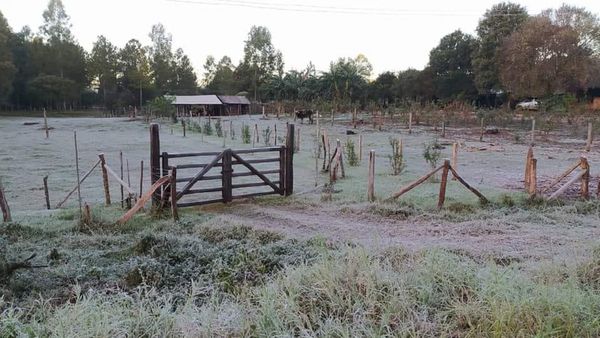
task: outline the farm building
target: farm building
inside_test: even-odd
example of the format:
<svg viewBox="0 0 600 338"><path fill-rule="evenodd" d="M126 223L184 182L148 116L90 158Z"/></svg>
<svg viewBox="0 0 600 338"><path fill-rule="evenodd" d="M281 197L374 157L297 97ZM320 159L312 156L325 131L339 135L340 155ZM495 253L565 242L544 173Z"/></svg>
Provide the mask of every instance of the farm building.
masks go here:
<svg viewBox="0 0 600 338"><path fill-rule="evenodd" d="M206 95L183 95L181 96L173 96L172 104L176 106L177 112L178 114L207 115L239 115L249 112L250 102L245 96L228 96Z"/></svg>

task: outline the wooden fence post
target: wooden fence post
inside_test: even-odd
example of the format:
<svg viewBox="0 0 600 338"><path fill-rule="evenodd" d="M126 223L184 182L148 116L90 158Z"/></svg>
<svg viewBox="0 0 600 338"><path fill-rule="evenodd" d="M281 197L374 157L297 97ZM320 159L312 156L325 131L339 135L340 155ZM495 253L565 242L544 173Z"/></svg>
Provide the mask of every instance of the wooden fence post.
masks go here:
<svg viewBox="0 0 600 338"><path fill-rule="evenodd" d="M160 144L159 125L153 122L150 126L150 167L151 183L152 185L161 178L160 163ZM157 207L160 205L161 197L161 193L159 188L153 193L152 204L153 206Z"/></svg>
<svg viewBox="0 0 600 338"><path fill-rule="evenodd" d="M588 199L589 197L589 187L590 171L590 167L587 158L582 156L581 159L581 169L585 172L581 180L581 195L584 199Z"/></svg>
<svg viewBox="0 0 600 338"><path fill-rule="evenodd" d="M535 119L536 118L532 119L532 123L531 136L531 145L533 146L535 143L535 126L536 122Z"/></svg>
<svg viewBox="0 0 600 338"><path fill-rule="evenodd" d="M79 204L80 218L82 214L82 203L80 185L79 159L78 150L77 135L75 129L74 132L74 142L76 166L77 185L78 201Z"/></svg>
<svg viewBox="0 0 600 338"><path fill-rule="evenodd" d="M448 174L450 165L450 161L446 159L444 162L442 174L438 199L438 209L442 208L445 201L445 197L447 184Z"/></svg>
<svg viewBox="0 0 600 338"><path fill-rule="evenodd" d="M8 204L6 196L4 192L4 189L2 185L2 182L0 180L0 208L2 212L3 216L3 222L12 222L12 219L9 205Z"/></svg>
<svg viewBox="0 0 600 338"><path fill-rule="evenodd" d="M443 121L442 122L442 138L445 138L446 136L446 124L445 120Z"/></svg>
<svg viewBox="0 0 600 338"><path fill-rule="evenodd" d="M48 177L47 175L43 177L43 183L45 198L47 210L49 210L51 209L49 196L48 183Z"/></svg>
<svg viewBox="0 0 600 338"><path fill-rule="evenodd" d="M451 165L456 171L457 169L457 165L458 147L458 143L456 142L454 142L452 146L452 156ZM453 175L452 180L456 180L456 176L455 178Z"/></svg>
<svg viewBox="0 0 600 338"><path fill-rule="evenodd" d="M358 147L359 153L358 155L359 159L359 163L362 163L363 145L363 138L362 134L363 133L359 134L359 142Z"/></svg>
<svg viewBox="0 0 600 338"><path fill-rule="evenodd" d="M408 124L409 134L412 134L412 121L413 113L411 112L409 112L409 120Z"/></svg>
<svg viewBox="0 0 600 338"><path fill-rule="evenodd" d="M593 133L592 122L588 122L587 139L586 146L585 150L588 152L591 151L591 148L593 140Z"/></svg>
<svg viewBox="0 0 600 338"><path fill-rule="evenodd" d="M186 124L185 120L182 120L183 138L184 137L186 137Z"/></svg>
<svg viewBox="0 0 600 338"><path fill-rule="evenodd" d="M533 152L533 148L534 147L530 146L527 153L525 167L524 184L524 188L529 192L530 190L529 185L530 187L531 173L531 159L532 161L534 155Z"/></svg>
<svg viewBox="0 0 600 338"><path fill-rule="evenodd" d="M484 132L485 132L484 127L484 118L481 118L480 125L480 142L483 142Z"/></svg>
<svg viewBox="0 0 600 338"><path fill-rule="evenodd" d="M529 189L529 193L531 197L535 197L537 193L537 159L533 158L532 157L530 164L530 176Z"/></svg>
<svg viewBox="0 0 600 338"><path fill-rule="evenodd" d="M233 173L232 164L232 149L227 149L223 152L222 165L222 194L223 202L227 203L232 201L232 171Z"/></svg>
<svg viewBox="0 0 600 338"><path fill-rule="evenodd" d="M340 139L338 139L336 140L336 144L338 151L338 158L339 164L341 171L341 178L345 178L345 170L343 160L343 150Z"/></svg>
<svg viewBox="0 0 600 338"><path fill-rule="evenodd" d="M139 187L140 193L140 199L143 194L143 174L144 170L143 169L144 165L144 161L142 160L141 159L140 166L140 183Z"/></svg>
<svg viewBox="0 0 600 338"><path fill-rule="evenodd" d="M171 167L170 180L170 186L171 206L172 216L174 221L178 221L179 219L177 205L177 195L176 182L177 178L176 167Z"/></svg>
<svg viewBox="0 0 600 338"><path fill-rule="evenodd" d="M286 183L285 184L286 196L290 196L293 192L293 163L294 149L295 133L294 124L288 124L287 128L286 143L286 160L285 179Z"/></svg>
<svg viewBox="0 0 600 338"><path fill-rule="evenodd" d="M301 132L301 128L298 128L296 135L297 139L295 143L296 150L294 151L299 152L300 150Z"/></svg>
<svg viewBox="0 0 600 338"><path fill-rule="evenodd" d="M374 186L375 166L375 150L371 150L369 153L369 163L368 180L367 197L369 202L374 202L375 200Z"/></svg>
<svg viewBox="0 0 600 338"><path fill-rule="evenodd" d="M49 138L49 130L48 126L47 117L46 109L44 107L43 110L44 126L46 139Z"/></svg>

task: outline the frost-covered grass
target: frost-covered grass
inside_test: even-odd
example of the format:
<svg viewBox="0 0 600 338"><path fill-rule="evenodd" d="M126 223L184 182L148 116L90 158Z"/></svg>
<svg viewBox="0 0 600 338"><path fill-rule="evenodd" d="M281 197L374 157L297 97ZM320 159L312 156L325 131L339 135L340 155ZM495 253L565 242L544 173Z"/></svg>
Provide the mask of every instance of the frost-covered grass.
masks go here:
<svg viewBox="0 0 600 338"><path fill-rule="evenodd" d="M194 283L182 288L178 295L145 285L126 291L114 288L107 290L72 288L70 301L54 306L51 301L40 297L29 308L3 302L0 330L2 336L34 335L38 336L85 337L112 336L127 337L150 336L427 336L503 337L526 336L590 337L600 335L600 296L596 279L588 277L590 271L597 271L600 258L596 256L573 271L563 269L547 270L540 274L527 275L514 268L488 263L477 263L467 257L441 250L427 250L411 254L397 247L375 255L359 248L342 247L324 253L312 262L289 266L259 284L245 284L239 292L231 293L221 290L208 291L201 283Z"/></svg>

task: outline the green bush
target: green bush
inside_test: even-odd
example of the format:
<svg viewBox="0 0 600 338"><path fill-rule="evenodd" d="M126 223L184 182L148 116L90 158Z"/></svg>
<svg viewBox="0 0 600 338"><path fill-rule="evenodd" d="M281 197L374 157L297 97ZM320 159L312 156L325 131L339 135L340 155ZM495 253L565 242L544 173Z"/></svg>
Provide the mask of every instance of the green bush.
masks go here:
<svg viewBox="0 0 600 338"><path fill-rule="evenodd" d="M217 119L217 120L215 124L215 129L217 137L223 137L223 131L221 121L221 119Z"/></svg>
<svg viewBox="0 0 600 338"><path fill-rule="evenodd" d="M349 138L348 138L346 142L345 147L346 157L349 165L352 166L356 166L360 165L360 162L355 150L355 145L353 141Z"/></svg>
<svg viewBox="0 0 600 338"><path fill-rule="evenodd" d="M209 119L204 124L203 128L204 134L209 136L213 134L213 129Z"/></svg>
<svg viewBox="0 0 600 338"><path fill-rule="evenodd" d="M243 124L241 133L242 135L242 141L244 144L248 144L251 143L251 137L250 128L248 125L244 125Z"/></svg>
<svg viewBox="0 0 600 338"><path fill-rule="evenodd" d="M403 151L402 140L390 137L389 140L392 150L392 154L388 156L390 164L392 171L392 175L399 175L403 170L405 166L403 159Z"/></svg>

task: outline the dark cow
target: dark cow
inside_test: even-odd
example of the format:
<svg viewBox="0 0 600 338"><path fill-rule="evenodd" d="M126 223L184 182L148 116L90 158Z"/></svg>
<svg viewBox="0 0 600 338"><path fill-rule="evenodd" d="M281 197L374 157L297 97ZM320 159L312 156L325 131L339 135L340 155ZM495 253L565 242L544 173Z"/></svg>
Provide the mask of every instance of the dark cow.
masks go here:
<svg viewBox="0 0 600 338"><path fill-rule="evenodd" d="M313 124L314 120L313 121L313 116L314 112L311 110L299 110L295 112L296 119L297 118L301 120L301 123L303 123L304 118L308 118L310 124Z"/></svg>

